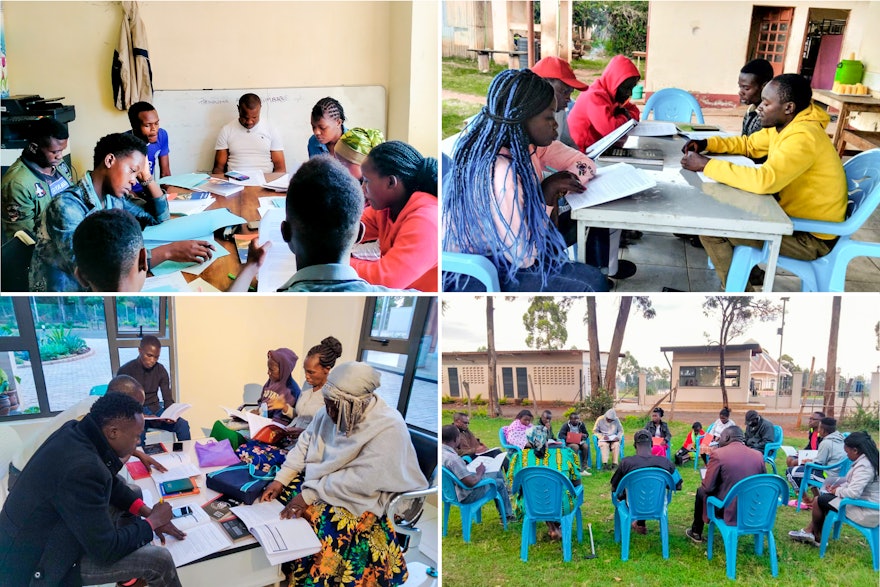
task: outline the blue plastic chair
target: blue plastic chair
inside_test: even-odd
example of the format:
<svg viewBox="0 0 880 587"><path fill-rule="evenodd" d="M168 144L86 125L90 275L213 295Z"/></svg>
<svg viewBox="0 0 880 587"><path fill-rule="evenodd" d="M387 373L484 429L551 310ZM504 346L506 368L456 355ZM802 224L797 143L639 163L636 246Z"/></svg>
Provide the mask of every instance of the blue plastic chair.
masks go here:
<svg viewBox="0 0 880 587"><path fill-rule="evenodd" d="M788 497L788 486L785 480L776 475L759 474L745 478L733 486L723 501L713 496L707 498L708 532L707 557L710 561L713 557L714 535L714 528L717 527L725 547L727 577L732 580L736 578L736 562L739 535L755 535L755 555L763 555L763 540L767 536L772 577L778 576L778 565L775 540L772 532L778 507L785 504ZM716 518L716 508L730 507L733 499L737 499L737 522L735 526L730 526L725 523L723 517Z"/></svg>
<svg viewBox="0 0 880 587"><path fill-rule="evenodd" d="M769 464L772 468L773 474L777 474L777 469L775 461L778 450L782 445L784 437L782 426L775 425L774 428L774 440L771 442L766 444L763 453L765 463Z"/></svg>
<svg viewBox="0 0 880 587"><path fill-rule="evenodd" d="M567 477L558 471L545 467L534 466L523 468L515 474L513 484L513 494L522 493L522 504L525 512L521 537L521 560L528 562L528 547L536 542L537 523L541 521L550 521L559 522L561 527L563 550L563 558L565 562L571 561L572 555L571 533L573 520L576 520L578 542L582 542L583 526L581 508L583 504L583 485L575 487ZM566 499L574 500L573 506L569 514L563 514L563 504Z"/></svg>
<svg viewBox="0 0 880 587"><path fill-rule="evenodd" d="M829 254L812 261L803 261L779 256L778 267L793 273L801 279L803 291L844 292L847 265L857 256L880 258L880 243L875 243L850 240L852 236L873 213L880 203L880 149L873 149L854 156L843 164L848 184L849 200L845 221L838 223L792 218L794 231L802 231L838 235L839 239ZM751 269L758 264L767 262L769 246L766 242L762 249L743 246L735 247L726 282L726 292L744 292Z"/></svg>
<svg viewBox="0 0 880 587"><path fill-rule="evenodd" d="M668 508L675 486L672 474L660 468L642 468L626 474L611 497L615 509L614 526L614 541L621 544L621 561L628 561L631 532L631 522L635 520L659 520L662 545L663 559L669 559L668 530Z"/></svg>
<svg viewBox="0 0 880 587"><path fill-rule="evenodd" d="M714 423L706 430L704 435L697 435L695 442L697 449L695 454L694 463L694 471L698 470L699 466L700 458L700 443L703 438L711 433L714 427ZM709 455L707 454L707 460L709 459Z"/></svg>
<svg viewBox="0 0 880 587"><path fill-rule="evenodd" d="M503 501L497 491L495 483L492 479L485 478L472 487L468 487L450 471L442 466L442 498L444 506L443 515L443 537L447 536L448 521L450 510L454 505L460 509L463 539L466 544L470 542L472 522L481 523L482 519L481 512L482 506L494 500L498 507L505 531L507 530L507 513ZM471 490L485 486L491 489L481 498L471 503L462 503L458 499L455 487Z"/></svg>
<svg viewBox="0 0 880 587"><path fill-rule="evenodd" d="M598 438L597 434L592 434L592 442L593 468L598 470L602 466L601 457L601 453L599 449ZM619 445L619 460L622 460L624 457L625 435L621 434Z"/></svg>
<svg viewBox="0 0 880 587"><path fill-rule="evenodd" d="M108 388L108 384L100 384L102 385L97 385L91 388L89 395L92 396L102 396L106 394Z"/></svg>
<svg viewBox="0 0 880 587"><path fill-rule="evenodd" d="M833 525L833 536L835 540L839 539L842 524L845 523L857 530L865 537L872 554L873 571L880 571L880 533L880 527L876 526L871 528L860 525L846 517L846 506L853 506L863 507L875 510L880 509L880 504L863 500L842 499L838 507L838 511L829 510L824 522L819 553L820 558L824 558Z"/></svg>
<svg viewBox="0 0 880 587"><path fill-rule="evenodd" d="M486 292L497 292L501 291L496 267L487 258L480 255L443 251L442 254L442 271L462 274L470 276L481 282L486 288Z"/></svg>
<svg viewBox="0 0 880 587"><path fill-rule="evenodd" d="M504 434L504 427L500 427L498 433L501 447L507 450L509 457L516 453L522 454L522 449L519 447L508 443Z"/></svg>
<svg viewBox="0 0 880 587"><path fill-rule="evenodd" d="M799 488L797 500L797 511L800 511L803 497L808 486L821 487L825 482L812 479L812 473L815 471L821 471L838 470L838 476L844 477L848 472L852 462L847 456L844 459L836 463L832 463L827 465L821 465L814 463L806 463L803 476Z"/></svg>
<svg viewBox="0 0 880 587"><path fill-rule="evenodd" d="M676 88L664 88L654 93L648 98L641 116L641 120L647 120L652 110L654 114L654 120L690 123L694 115L698 124L704 124L704 118L699 103L691 94L684 90Z"/></svg>

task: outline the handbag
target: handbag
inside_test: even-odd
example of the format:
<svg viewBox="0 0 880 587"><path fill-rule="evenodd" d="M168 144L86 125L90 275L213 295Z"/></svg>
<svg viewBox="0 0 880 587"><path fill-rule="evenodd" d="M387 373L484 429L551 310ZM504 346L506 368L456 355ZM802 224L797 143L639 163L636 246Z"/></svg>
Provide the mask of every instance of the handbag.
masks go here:
<svg viewBox="0 0 880 587"><path fill-rule="evenodd" d="M286 450L263 443L256 440L250 440L240 446L235 450L237 458L240 462L254 465L256 470L262 473L268 473L273 467L278 468L285 462L287 452Z"/></svg>
<svg viewBox="0 0 880 587"><path fill-rule="evenodd" d="M215 439L219 440L228 439L232 448L236 448L245 441L245 440L241 433L232 430L225 426L221 420L216 420L211 431L210 436Z"/></svg>
<svg viewBox="0 0 880 587"><path fill-rule="evenodd" d="M252 504L259 499L267 485L273 480L279 468L273 466L268 473L262 473L256 470L253 464L242 464L234 465L206 474L206 487L222 494L236 499L248 505Z"/></svg>
<svg viewBox="0 0 880 587"><path fill-rule="evenodd" d="M566 435L566 444L580 444L583 438L583 434L579 432L568 431Z"/></svg>
<svg viewBox="0 0 880 587"><path fill-rule="evenodd" d="M223 440L219 441L212 439L203 444L195 442L195 450L200 467L208 467L225 466L239 464L241 461L233 450L229 439L224 438Z"/></svg>

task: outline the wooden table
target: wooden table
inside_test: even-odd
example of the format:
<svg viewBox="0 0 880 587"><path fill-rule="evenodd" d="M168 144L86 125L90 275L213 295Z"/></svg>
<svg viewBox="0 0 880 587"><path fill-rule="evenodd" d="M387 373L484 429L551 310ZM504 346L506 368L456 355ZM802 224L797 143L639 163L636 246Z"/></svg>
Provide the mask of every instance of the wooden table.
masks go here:
<svg viewBox="0 0 880 587"><path fill-rule="evenodd" d="M773 285L782 236L793 234L793 224L773 196L757 195L719 183L703 183L695 172L682 169L680 164L683 139L677 138L630 137L626 146L659 149L664 152L664 170L656 173L657 186L634 195L600 205L572 211L571 217L578 222L578 250L581 262L585 261L586 243L586 227L622 228L646 231L718 236L768 241L770 246L763 291L771 293Z"/></svg>
<svg viewBox="0 0 880 587"><path fill-rule="evenodd" d="M222 241L222 230L214 232L216 242L231 254L224 257L217 259L198 276L184 273L185 278L189 283L200 277L213 286L222 291L226 291L234 281L228 277L229 274L238 275L242 267L234 241ZM215 200L206 210L220 209L224 208L248 221L259 220L259 198L263 197L284 196L285 194L254 186L246 186L244 190L228 197L214 195ZM271 181L281 176L281 173L265 173L266 180ZM243 224L239 233L245 235L259 232L249 229ZM179 193L185 193L189 190L174 187L170 189ZM220 177L219 173L214 175Z"/></svg>
<svg viewBox="0 0 880 587"><path fill-rule="evenodd" d="M870 96L844 95L835 94L828 90L814 89L812 97L814 101L839 110L837 125L832 140L835 148L840 152L842 134L848 123L850 113L864 112L880 113L880 100Z"/></svg>

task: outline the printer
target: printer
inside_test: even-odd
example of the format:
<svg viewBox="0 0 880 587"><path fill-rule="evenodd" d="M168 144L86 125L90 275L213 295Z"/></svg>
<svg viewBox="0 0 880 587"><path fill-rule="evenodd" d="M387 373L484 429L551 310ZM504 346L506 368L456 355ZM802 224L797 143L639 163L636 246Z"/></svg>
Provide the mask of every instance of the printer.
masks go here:
<svg viewBox="0 0 880 587"><path fill-rule="evenodd" d="M30 127L39 118L52 117L65 125L75 120L75 107L71 105L65 105L58 102L64 98L55 98L45 99L38 95L16 95L0 100L0 166L4 172L20 155L22 150L27 144L27 138ZM66 163L70 164L69 150L65 156Z"/></svg>

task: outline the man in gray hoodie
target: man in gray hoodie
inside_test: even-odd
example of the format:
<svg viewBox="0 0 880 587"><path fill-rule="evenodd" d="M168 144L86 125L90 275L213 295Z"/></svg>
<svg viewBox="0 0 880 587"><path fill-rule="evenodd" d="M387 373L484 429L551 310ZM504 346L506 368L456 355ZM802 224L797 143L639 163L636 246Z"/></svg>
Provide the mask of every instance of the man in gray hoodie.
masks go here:
<svg viewBox="0 0 880 587"><path fill-rule="evenodd" d="M821 439L816 457L811 461L818 465L827 465L840 462L847 457L844 448L844 436L836 429L837 420L829 417L823 417L820 421L818 432ZM797 494L803 479L805 464L787 468L786 475L789 483ZM824 470L811 472L812 479L821 483L825 481ZM816 487L811 487L812 497L805 493L804 504L810 504L814 498L818 496L818 491ZM829 472L835 476L837 472Z"/></svg>

